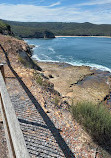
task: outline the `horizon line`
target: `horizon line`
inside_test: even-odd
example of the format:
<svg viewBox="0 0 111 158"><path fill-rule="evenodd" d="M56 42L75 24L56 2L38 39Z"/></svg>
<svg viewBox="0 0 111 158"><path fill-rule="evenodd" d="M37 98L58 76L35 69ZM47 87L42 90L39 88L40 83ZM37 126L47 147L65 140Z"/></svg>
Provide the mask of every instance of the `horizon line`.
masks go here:
<svg viewBox="0 0 111 158"><path fill-rule="evenodd" d="M3 19L0 19L0 20L5 21L13 22L26 23L75 23L82 24L87 23L97 25L111 25L111 24L105 23L99 23L101 24L96 23L92 23L87 21L85 22L69 22L71 21L67 22L62 21L64 22L60 21L62 22L58 21L53 22L55 21L51 22L52 21L42 21L44 22L36 21L16 21Z"/></svg>

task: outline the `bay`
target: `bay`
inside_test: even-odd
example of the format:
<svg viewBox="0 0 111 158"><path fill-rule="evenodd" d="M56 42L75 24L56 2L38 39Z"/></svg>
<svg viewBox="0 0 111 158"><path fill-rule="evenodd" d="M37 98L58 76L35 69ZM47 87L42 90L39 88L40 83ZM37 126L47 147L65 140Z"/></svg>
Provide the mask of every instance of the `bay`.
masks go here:
<svg viewBox="0 0 111 158"><path fill-rule="evenodd" d="M35 48L33 50L33 54L32 58L33 58L40 61L51 62L64 62L68 63L72 65L81 66L83 65L92 67L93 68L100 69L106 71L110 71L111 73L111 38L99 37L58 37L54 39L25 39L25 41L29 44L34 44L35 46Z"/></svg>

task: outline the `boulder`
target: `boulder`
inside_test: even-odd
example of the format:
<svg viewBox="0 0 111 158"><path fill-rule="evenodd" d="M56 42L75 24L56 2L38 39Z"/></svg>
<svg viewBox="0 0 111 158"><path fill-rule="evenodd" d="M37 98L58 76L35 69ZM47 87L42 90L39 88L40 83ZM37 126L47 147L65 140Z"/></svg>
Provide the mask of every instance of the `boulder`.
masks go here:
<svg viewBox="0 0 111 158"><path fill-rule="evenodd" d="M28 52L22 51L20 51L19 54L19 58L24 65L30 68L41 71L42 69L36 64L34 62L31 58L27 53Z"/></svg>

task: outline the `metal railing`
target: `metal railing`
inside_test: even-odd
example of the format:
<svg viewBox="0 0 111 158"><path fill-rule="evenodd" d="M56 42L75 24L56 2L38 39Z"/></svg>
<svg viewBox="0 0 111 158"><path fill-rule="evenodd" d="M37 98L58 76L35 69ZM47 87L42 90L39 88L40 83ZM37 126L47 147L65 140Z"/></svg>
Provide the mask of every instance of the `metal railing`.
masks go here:
<svg viewBox="0 0 111 158"><path fill-rule="evenodd" d="M21 131L19 123L17 118L12 104L5 84L5 80L4 69L3 65L0 65L0 106L3 122L4 127L5 131L5 134L7 142L8 149L9 155L10 158L30 158L29 154L27 150L25 142L22 131Z"/></svg>

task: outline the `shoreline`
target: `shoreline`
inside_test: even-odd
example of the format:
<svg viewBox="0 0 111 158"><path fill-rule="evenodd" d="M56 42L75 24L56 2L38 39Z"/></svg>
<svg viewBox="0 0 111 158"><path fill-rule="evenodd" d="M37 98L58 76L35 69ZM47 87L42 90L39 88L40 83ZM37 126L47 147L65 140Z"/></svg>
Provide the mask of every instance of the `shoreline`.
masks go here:
<svg viewBox="0 0 111 158"><path fill-rule="evenodd" d="M95 66L85 65L74 65L70 63L57 61L46 61L44 60L42 61L32 57L32 58L35 62L42 63L51 64L55 64L60 65L65 67L69 66L76 67L89 67L91 71L92 70L101 71L105 72L109 72L111 75L111 70L106 70L110 68L105 67L107 68L105 69L104 67L104 69L96 67L97 66L93 67ZM102 66L101 64L100 66ZM98 64L98 66L99 66L99 65Z"/></svg>
<svg viewBox="0 0 111 158"><path fill-rule="evenodd" d="M80 157L86 157L84 156L92 157L95 153L95 148L98 148L99 152L99 146L95 144L87 133L79 125L75 119L72 119L69 109L70 107L68 101L70 104L78 102L85 100L90 100L99 103L109 94L109 88L102 78L102 82L95 74L96 82L93 78L93 72L89 71L89 67L66 67L64 70L61 66L51 65L41 63L41 67L43 71L39 71L29 67L29 65L24 65L23 60L19 60L18 56L18 52L22 51L24 55L26 52L29 56L27 49L26 49L28 45L24 42L11 37L1 36L0 41L5 51L8 52L8 57L11 65L14 70L21 80L22 82L19 83L17 78L9 68L5 57L3 53L0 53L0 59L2 63L6 63L5 68L5 74L7 77L7 89L12 99L15 103L20 101L20 104L17 104L18 109L17 114L21 117L23 112L25 120L30 115L31 121L39 119L40 123L44 124L43 119L44 114L40 119L40 107L46 116L53 122L54 126L59 132L64 140L73 152L78 158L78 152ZM26 133L29 137L33 135L35 146L38 142L38 135L36 138L37 132L41 137L42 126L40 132L34 126L34 130L32 130L32 126L30 131ZM61 156L60 150L57 145L55 140L48 132L47 135L43 135L43 139L49 143L51 140L56 147L59 158ZM27 92L28 91L24 91L24 86L21 86L20 83L25 85L29 92L29 96ZM84 80L87 76L91 76L93 80ZM51 139L47 139L48 134ZM32 156L36 156L32 152ZM82 81L82 84L78 83ZM29 148L30 151L33 148ZM56 155L56 153L54 147L54 151ZM8 44L11 40L10 45ZM43 125L43 130L45 129ZM29 100L32 99L33 101ZM24 106L21 105L24 104ZM40 148L41 151L41 145Z"/></svg>
<svg viewBox="0 0 111 158"><path fill-rule="evenodd" d="M81 63L76 65L76 64L69 63L64 61L64 62L57 61L53 61L49 60L50 61L46 60L41 60L37 57L34 57L34 49L35 49L36 45L35 46L34 48L34 45L32 44L28 46L31 46L31 50L33 51L32 53L32 57L31 58L35 61L41 63L50 63L60 65L64 65L68 66L69 64L69 66L80 67L89 67L90 69L99 71L108 72L111 74L111 69L107 67L100 65L95 64L93 63L89 65L89 64L82 63L81 65ZM58 37L89 37L87 36L55 36ZM103 36L88 36L91 37L95 37L99 38L100 37L107 38L111 38L111 37ZM25 42L28 44L26 41Z"/></svg>
<svg viewBox="0 0 111 158"><path fill-rule="evenodd" d="M55 36L56 38L61 37L91 37L104 38L111 38L111 36Z"/></svg>
<svg viewBox="0 0 111 158"><path fill-rule="evenodd" d="M92 37L103 38L111 38L111 36L55 36L55 38L64 37L91 37L94 38ZM27 39L46 39L44 38L32 38L26 37L21 39L24 39L22 40ZM50 39L55 39L53 38L47 38Z"/></svg>
<svg viewBox="0 0 111 158"><path fill-rule="evenodd" d="M61 95L68 103L69 105L70 103L71 105L73 98L75 103L79 101L86 100L90 100L96 102L101 102L105 100L103 99L110 95L109 93L110 73L108 72L94 69L90 69L92 68L88 66L76 66L68 65L67 63L43 62L37 62L38 65L42 68L44 76L46 76L49 80L50 82L54 84L54 89L61 94Z"/></svg>

